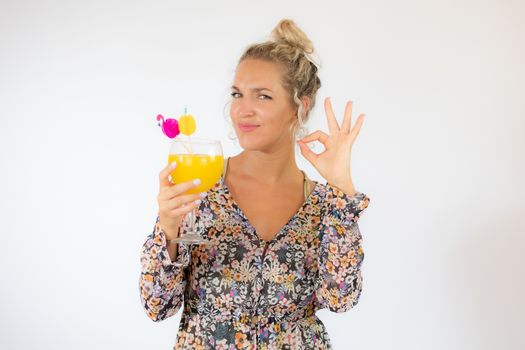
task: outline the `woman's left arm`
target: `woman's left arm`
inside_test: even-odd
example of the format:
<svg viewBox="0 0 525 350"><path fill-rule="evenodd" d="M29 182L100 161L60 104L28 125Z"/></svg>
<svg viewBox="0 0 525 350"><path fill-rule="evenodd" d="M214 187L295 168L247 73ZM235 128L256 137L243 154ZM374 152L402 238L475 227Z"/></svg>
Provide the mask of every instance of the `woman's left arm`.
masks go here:
<svg viewBox="0 0 525 350"><path fill-rule="evenodd" d="M355 127L351 127L352 101L348 101L346 105L343 122L339 125L333 111L329 98L325 98L324 105L330 134L318 130L298 141L302 155L306 158L327 181L321 216L320 236L321 240L318 256L319 272L316 288L317 299L323 307L328 307L331 311L343 312L351 308L357 303L362 287L362 280L360 267L364 256L361 245L361 236L357 222L362 212L369 205L369 198L363 193L356 191L353 184L350 169L351 150L363 123L365 115L361 114L357 119ZM319 155L311 151L306 144L314 141L320 141L326 149Z"/></svg>
<svg viewBox="0 0 525 350"><path fill-rule="evenodd" d="M326 308L334 312L345 312L357 304L362 288L361 266L364 256L362 245L362 238L357 221L368 205L370 200L366 194L358 192L351 196L334 186L327 183L325 197L322 204L321 221L319 233L321 242L318 254L318 277L316 281L316 297L322 308Z"/></svg>

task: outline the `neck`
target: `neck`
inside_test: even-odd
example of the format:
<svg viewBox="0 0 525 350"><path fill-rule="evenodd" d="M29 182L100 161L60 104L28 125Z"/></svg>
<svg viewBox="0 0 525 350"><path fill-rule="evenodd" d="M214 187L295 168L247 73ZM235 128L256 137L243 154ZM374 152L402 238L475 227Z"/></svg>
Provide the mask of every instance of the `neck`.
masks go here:
<svg viewBox="0 0 525 350"><path fill-rule="evenodd" d="M295 182L303 177L296 163L294 148L283 147L270 153L266 152L245 150L235 157L236 167L242 177L248 177L266 185L271 186L280 183Z"/></svg>

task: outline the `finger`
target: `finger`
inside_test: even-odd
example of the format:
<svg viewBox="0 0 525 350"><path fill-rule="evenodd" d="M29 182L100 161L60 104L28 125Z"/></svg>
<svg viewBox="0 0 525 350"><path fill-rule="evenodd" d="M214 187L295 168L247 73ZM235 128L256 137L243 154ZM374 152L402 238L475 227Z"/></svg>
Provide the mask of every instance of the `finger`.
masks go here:
<svg viewBox="0 0 525 350"><path fill-rule="evenodd" d="M169 164L160 172L159 177L160 188L161 187L167 187L172 185L172 184L169 179L169 177L170 173L174 170L177 164L176 162L173 162Z"/></svg>
<svg viewBox="0 0 525 350"><path fill-rule="evenodd" d="M345 108L344 118L343 122L341 126L341 131L348 133L350 132L351 128L351 117L352 113L353 101L348 101Z"/></svg>
<svg viewBox="0 0 525 350"><path fill-rule="evenodd" d="M157 195L158 200L168 200L181 194L183 194L190 189L194 188L195 187L199 185L194 182L195 180L192 181L185 182L183 183L175 184L171 184L171 186L169 186L161 187L158 196Z"/></svg>
<svg viewBox="0 0 525 350"><path fill-rule="evenodd" d="M356 121L356 123L352 129L350 133L350 136L353 138L357 137L358 134L365 119L365 114L360 114Z"/></svg>
<svg viewBox="0 0 525 350"><path fill-rule="evenodd" d="M195 179L189 181L173 185L169 190L169 195L171 198L185 193L187 191L191 189L200 185L201 181L200 179Z"/></svg>
<svg viewBox="0 0 525 350"><path fill-rule="evenodd" d="M328 124L330 133L334 133L340 130L339 125L336 118L332 108L332 106L329 98L327 96L324 101L324 105Z"/></svg>
<svg viewBox="0 0 525 350"><path fill-rule="evenodd" d="M200 203L192 202L191 203L177 208L172 210L171 213L172 214L175 216L185 215L186 214L190 212L194 209L198 207Z"/></svg>
<svg viewBox="0 0 525 350"><path fill-rule="evenodd" d="M304 143L303 142L299 142L299 145L301 153L310 163L315 164L316 160L318 156L317 154L310 150L308 146Z"/></svg>
<svg viewBox="0 0 525 350"><path fill-rule="evenodd" d="M169 200L169 204L167 206L168 210L172 210L190 203L195 202L198 200L202 201L203 197L199 194L189 194L191 195L186 195L178 196Z"/></svg>
<svg viewBox="0 0 525 350"><path fill-rule="evenodd" d="M325 144L329 137L327 134L320 130L316 130L316 131L310 134L299 140L300 141L306 143L312 142L317 140L324 144Z"/></svg>

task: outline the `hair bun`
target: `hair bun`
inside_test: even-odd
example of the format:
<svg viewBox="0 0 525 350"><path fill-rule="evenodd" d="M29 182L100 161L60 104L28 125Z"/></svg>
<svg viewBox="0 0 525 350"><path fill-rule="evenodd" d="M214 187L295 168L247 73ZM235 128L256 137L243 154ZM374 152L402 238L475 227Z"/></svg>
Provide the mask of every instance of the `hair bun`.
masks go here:
<svg viewBox="0 0 525 350"><path fill-rule="evenodd" d="M284 42L291 46L295 47L303 51L308 54L313 53L314 49L312 42L308 38L304 32L297 26L293 20L289 19L281 19L273 30L271 34L273 39L277 42Z"/></svg>

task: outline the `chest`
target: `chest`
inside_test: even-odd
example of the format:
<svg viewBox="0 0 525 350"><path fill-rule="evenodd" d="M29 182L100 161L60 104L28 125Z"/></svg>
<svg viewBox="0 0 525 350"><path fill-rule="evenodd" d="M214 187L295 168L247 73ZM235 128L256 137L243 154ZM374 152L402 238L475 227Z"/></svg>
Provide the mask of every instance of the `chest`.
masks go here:
<svg viewBox="0 0 525 350"><path fill-rule="evenodd" d="M239 182L228 186L235 202L240 208L261 239L269 241L290 221L303 205L305 200L304 196L303 185L301 184L271 188L258 186L252 184Z"/></svg>

